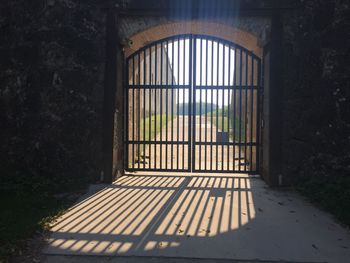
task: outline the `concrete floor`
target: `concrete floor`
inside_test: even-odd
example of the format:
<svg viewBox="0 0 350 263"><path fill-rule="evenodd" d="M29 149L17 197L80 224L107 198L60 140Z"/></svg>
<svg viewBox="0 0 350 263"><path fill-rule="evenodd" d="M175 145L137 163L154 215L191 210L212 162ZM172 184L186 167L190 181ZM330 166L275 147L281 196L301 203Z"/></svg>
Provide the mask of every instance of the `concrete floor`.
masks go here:
<svg viewBox="0 0 350 263"><path fill-rule="evenodd" d="M170 258L257 260L299 262L330 262L343 263L350 262L350 232L337 224L331 216L317 209L293 192L272 190L262 180L245 175L195 174L187 175L170 173L154 174L136 173L122 178L98 191L98 186L62 216L53 226L49 243L44 252L48 255L47 262L77 262L74 257L56 257L60 255L122 256L118 262L137 262L138 258L126 256L149 257L155 258L154 262L163 262L163 258L169 258L168 262L183 262ZM105 258L85 257L83 262L104 262ZM140 262L147 262L140 258ZM221 262L216 260L207 262Z"/></svg>
<svg viewBox="0 0 350 263"><path fill-rule="evenodd" d="M107 263L141 263L139 262L146 263L164 263L162 262L171 263L263 263L267 261L250 261L219 259L208 259L186 258L182 258L160 257L140 257L130 256L124 257L120 256L116 257L105 257L83 256L70 256L53 255L46 257L46 263ZM279 263L284 263L280 261L279 261ZM270 263L274 263L270 261L269 262Z"/></svg>

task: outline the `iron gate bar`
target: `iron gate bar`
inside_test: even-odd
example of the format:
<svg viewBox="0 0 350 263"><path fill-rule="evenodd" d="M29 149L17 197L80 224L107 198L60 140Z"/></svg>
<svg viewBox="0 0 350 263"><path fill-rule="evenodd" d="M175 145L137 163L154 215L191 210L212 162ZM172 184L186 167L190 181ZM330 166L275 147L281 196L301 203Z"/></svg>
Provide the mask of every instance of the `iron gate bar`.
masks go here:
<svg viewBox="0 0 350 263"><path fill-rule="evenodd" d="M244 91L245 95L245 115L244 119L245 123L244 127L245 127L245 139L244 156L244 171L247 171L247 145L246 147L247 139L247 113L248 95L247 97L248 91L248 55L249 54L245 53L245 73L246 75L245 80L247 89Z"/></svg>
<svg viewBox="0 0 350 263"><path fill-rule="evenodd" d="M251 58L251 69L252 75L251 73L250 88L251 88L250 91L250 142L252 142L253 136L253 98L254 94L252 93L254 92L252 86L253 88L254 76L254 60L255 59ZM249 168L252 169L253 160L252 159L253 155L252 157L253 148L251 146L250 149L250 153L249 164Z"/></svg>
<svg viewBox="0 0 350 263"><path fill-rule="evenodd" d="M243 142L239 143L229 142L207 142L203 141L201 142L199 141L195 143L199 145L221 145L237 145L246 146L244 145L251 146L255 146L259 145L255 142L250 143L250 142L245 143ZM136 144L140 143L141 145L143 142L148 143L153 143L161 145L162 144L167 144L167 142L161 141L160 140L154 141L155 140L150 141L146 140L147 141L139 140L135 140L133 141L129 141L130 143L134 142ZM180 142L174 141L173 144L176 145L180 145L187 144L187 141L178 141Z"/></svg>
<svg viewBox="0 0 350 263"><path fill-rule="evenodd" d="M161 89L160 92L160 136L161 140L163 140L162 133L162 122L163 116L162 107L163 102L162 97L163 89ZM161 42L161 46L160 53L161 51L160 57L161 55L160 61L161 59L160 66L160 84L163 85L163 80L162 76L163 72L163 42ZM160 169L162 169L162 153L163 145L160 145Z"/></svg>
<svg viewBox="0 0 350 263"><path fill-rule="evenodd" d="M156 129L157 119L157 92L155 89L154 93L155 97L154 95L154 131L155 136L154 137L154 142L156 139L157 133ZM158 42L155 46L155 58L154 62L155 66L154 79L154 84L157 85L157 63L158 65L157 57L157 48ZM157 154L156 156L157 150L156 143L154 143L154 167L156 170L157 166L157 159L156 161Z"/></svg>
<svg viewBox="0 0 350 263"><path fill-rule="evenodd" d="M150 47L149 50L149 81L148 81L151 86L152 80L152 47ZM149 111L148 115L149 121L149 137L151 133L151 115L152 109L151 107L152 89L149 89ZM151 142L149 142L149 148L148 146L149 156L149 166L151 169L152 165L151 150Z"/></svg>
<svg viewBox="0 0 350 263"><path fill-rule="evenodd" d="M258 65L258 72L257 77L258 75L258 80L257 84L259 87L257 91L257 115L256 119L257 125L256 123L257 128L256 135L257 136L256 143L257 143L256 150L256 171L259 172L260 160L260 119L261 121L260 102L261 104L263 90L262 90L261 73L261 60L259 60L257 61Z"/></svg>
<svg viewBox="0 0 350 263"><path fill-rule="evenodd" d="M200 125L199 126L199 134L200 142L202 139L202 102L201 104L202 98L202 91L200 88L199 93L200 102L199 105L200 109L199 118L200 116L199 121ZM202 82L202 74L203 68L202 61L203 63L202 56L202 41L203 39L201 37L200 42L200 56L199 60L200 64L200 79L199 81L201 86ZM201 170L201 153L202 147L199 147L199 170ZM196 139L195 137L194 139Z"/></svg>
<svg viewBox="0 0 350 263"><path fill-rule="evenodd" d="M192 110L191 103L189 102L193 101L192 95L193 85L193 59L193 47L192 42L193 36L191 35L189 39L189 83L188 83L190 87L189 89L189 93L188 106L187 105L188 111L188 158L188 170L191 171L191 138L192 132L191 134L192 121L191 123L192 115Z"/></svg>
<svg viewBox="0 0 350 263"><path fill-rule="evenodd" d="M194 170L195 168L195 156L196 146L195 141L193 138L196 138L196 99L196 87L195 83L197 78L197 51L196 53L197 47L197 40L193 35L191 41L192 42L194 42L193 51L193 65L189 65L194 68L193 69L193 76L192 87L193 97L189 102L189 107L191 107L190 102L194 102L193 105L193 124L192 141L192 163L191 161L192 166L191 169Z"/></svg>
<svg viewBox="0 0 350 263"><path fill-rule="evenodd" d="M217 83L215 84L219 85L219 43L217 40L217 67L216 65L217 71ZM218 122L218 100L219 92L217 89L216 94L216 101L217 105L216 114L216 129L220 128L219 127ZM219 156L218 149L218 144L216 144L216 170L219 170L218 165L218 154ZM216 142L218 139L218 134L216 130Z"/></svg>
<svg viewBox="0 0 350 263"><path fill-rule="evenodd" d="M178 37L177 42L177 77L177 81L179 85L179 75L180 69L179 65L180 59L180 44L179 46L180 37ZM179 142L179 89L178 86L176 90L177 92L177 131L176 136L177 138L177 142ZM176 150L177 156L176 160L177 164L177 169L179 169L179 144L177 144Z"/></svg>
<svg viewBox="0 0 350 263"><path fill-rule="evenodd" d="M185 34L160 40L142 48L127 58L126 76L131 76L130 71L132 71L131 81L126 82L128 94L126 104L127 111L132 120L132 131L130 135L129 124L126 128L127 133L125 137L127 159L125 168L135 170L180 171L214 172L219 170L223 172L239 172L243 171L251 173L258 171L260 154L260 142L261 96L262 92L261 77L261 60L255 55L242 47L228 41L209 36ZM148 115L149 121L149 140L146 140L146 94L149 95ZM216 140L213 142L214 122L214 95L216 95ZM209 86L209 44L211 44L211 81ZM233 83L231 83L231 55L234 51L234 58ZM210 97L210 131L208 131L208 101ZM197 115L199 119L199 142L196 137L196 129ZM196 108L196 98L197 88L199 95L199 117ZM214 53L216 53L216 83L214 83ZM235 120L231 123L231 118L235 118L239 110L238 133ZM171 149L170 170L168 166L168 145ZM215 168L213 166L213 145L216 149ZM238 168L235 164L236 147L238 147ZM185 144L188 148L187 157L187 168L185 164ZM148 145L149 164L146 160L146 145ZM165 142L163 132L164 112L165 110ZM171 106L171 124L169 124L169 102ZM149 66L149 82L146 81L147 66ZM197 75L197 57L199 61L199 79ZM231 169L231 147L233 147L233 160ZM219 123L219 106L221 110L221 123ZM171 126L171 141L169 141L169 126ZM182 117L182 128L180 131L180 113ZM165 166L163 162L163 150L165 150ZM232 136L234 141L231 141L231 124L233 125ZM185 119L187 115L188 127L185 127ZM167 66L164 78L164 61ZM147 49L149 53L149 63L147 63ZM243 83L243 70L245 70L245 80ZM143 70L140 62L143 55ZM168 92L171 88L171 103ZM133 101L129 109L130 96ZM143 110L143 122L141 120L141 110ZM221 168L219 164L219 155L221 155ZM180 111L180 102L182 103L182 115ZM141 136L141 123L143 123L143 131ZM153 147L155 156L150 153ZM174 140L174 132L176 132L176 142ZM171 57L170 52L169 42L171 42ZM161 139L156 139L159 132ZM175 59L175 48L177 48L177 54ZM188 128L187 141L185 135ZM197 163L196 153L200 161ZM175 63L178 67L175 73ZM208 156L208 146L211 152ZM130 148L134 153L129 154ZM180 92L183 97L180 101ZM176 158L176 167L173 166ZM154 106L152 99L154 94ZM177 111L174 115L175 106ZM176 131L174 126L177 122ZM188 73L186 68L188 62ZM166 99L164 100L164 89ZM186 102L188 93L188 104ZM143 165L140 164L143 158ZM208 159L210 155L210 165Z"/></svg>
<svg viewBox="0 0 350 263"><path fill-rule="evenodd" d="M241 122L242 104L242 88L241 90L242 84L242 50L240 50L240 78L239 101L239 141L241 144ZM239 164L238 162L239 171L241 171L241 145L239 145Z"/></svg>
<svg viewBox="0 0 350 263"><path fill-rule="evenodd" d="M231 89L232 88L228 88L228 108L227 112L228 116L228 129L227 127L228 133L229 138L230 136L230 99ZM231 62L231 49L229 45L228 47L228 53L229 51L228 58L228 86L230 87L231 73L231 66L230 68ZM230 145L228 145L227 148L228 148L227 159L228 171L230 168Z"/></svg>
<svg viewBox="0 0 350 263"><path fill-rule="evenodd" d="M133 119L132 130L133 128L132 137L134 141L135 139L135 115L133 111ZM135 62L134 59L136 58L133 58L132 65L132 75L133 73L132 81L133 85L135 84L135 75L134 66ZM132 103L132 108L135 109L135 100L134 96L135 90L134 86L133 86L132 93L133 102ZM135 161L134 152L135 154L134 146L134 142L132 145L133 157L132 161L133 167L133 169L135 165Z"/></svg>
<svg viewBox="0 0 350 263"><path fill-rule="evenodd" d="M205 89L205 142L207 142L207 89ZM208 85L207 81L208 73L208 39L206 39L206 61L205 80L205 84ZM207 160L207 145L205 145L205 160ZM207 170L207 161L205 161L205 170Z"/></svg>
<svg viewBox="0 0 350 263"><path fill-rule="evenodd" d="M169 66L169 62L168 51L169 51L168 40L166 42L166 57L168 67L167 65L166 70L166 85L168 85L168 79L169 69L168 71ZM167 103L166 108L166 141L168 141L168 97L168 89L166 89L166 99ZM168 169L168 145L166 145L166 154L165 152L166 157L165 164L165 168Z"/></svg>
<svg viewBox="0 0 350 263"><path fill-rule="evenodd" d="M234 117L233 124L233 140L234 144L233 151L233 170L235 170L236 164L236 144L235 146L236 140L236 120L235 122L236 116L236 94L237 82L236 71L237 57L236 46L234 49L234 66L233 85L233 119Z"/></svg>
<svg viewBox="0 0 350 263"><path fill-rule="evenodd" d="M171 138L171 142L172 140L171 147L171 169L173 169L173 145L174 141L173 137L174 129L174 119L173 121L174 115L174 89L172 89L172 108L171 106L172 112L172 121ZM174 39L172 39L172 70L174 70ZM172 76L172 85L174 85L174 76Z"/></svg>
<svg viewBox="0 0 350 263"><path fill-rule="evenodd" d="M201 85L203 86L198 86L195 88L200 89L204 89L202 90L209 89L218 90L225 89L229 88L233 90L234 89L241 90L239 89L244 90L248 90L248 91L253 88L255 90L257 90L261 87L257 86L251 87L250 85L246 86L245 86L243 82L242 87L241 89L238 85L238 87L234 87L230 86L231 87L221 85L212 87L211 86Z"/></svg>
<svg viewBox="0 0 350 263"><path fill-rule="evenodd" d="M223 65L222 72L222 83L224 87L225 87L225 51L225 46L222 46ZM224 96L225 88L222 91L222 138L225 130L224 127L225 127L224 114ZM224 168L224 144L221 148L221 172Z"/></svg>
<svg viewBox="0 0 350 263"><path fill-rule="evenodd" d="M143 50L143 60L144 64L143 69L144 69L143 74L143 86L144 84L143 91L143 141L144 139L143 148L143 167L145 170L146 166L146 145L145 141L146 135L146 97L146 90L145 86L146 82L146 50L147 49Z"/></svg>
<svg viewBox="0 0 350 263"><path fill-rule="evenodd" d="M213 97L214 99L213 95L214 87L213 89L214 77L214 48L213 41L211 41L211 78L211 143L213 140ZM212 170L213 162L212 163L213 156L212 158L213 153L213 149L212 145L210 145L211 159L210 166L210 170Z"/></svg>
<svg viewBox="0 0 350 263"><path fill-rule="evenodd" d="M183 40L183 84L187 83L186 82L186 78L185 74L186 68L186 51L185 53L186 47L186 42L184 38ZM183 131L182 133L183 137L183 141L185 141L185 113L184 109L185 93L185 89L182 89L183 93L183 108L182 106L183 114ZM186 168L185 167L184 162L185 160L184 158L185 148L183 144L182 149L182 169Z"/></svg>
<svg viewBox="0 0 350 263"><path fill-rule="evenodd" d="M138 137L140 140L141 136L140 138L141 116L141 106L140 95L141 89L139 89L138 92L138 103L139 107L138 114L138 127L139 125L138 132ZM140 57L141 53L139 53L138 56L138 83L140 84L141 73L140 66ZM140 143L138 143L138 168L140 168Z"/></svg>
<svg viewBox="0 0 350 263"><path fill-rule="evenodd" d="M126 132L122 135L124 135L124 154L125 154L123 159L124 163L124 168L127 169L129 168L129 124L127 120L129 116L129 61L127 58L124 62L123 75L125 76L123 79L123 84L125 87L123 90L123 95L126 100L124 106L124 114L125 124L125 128Z"/></svg>

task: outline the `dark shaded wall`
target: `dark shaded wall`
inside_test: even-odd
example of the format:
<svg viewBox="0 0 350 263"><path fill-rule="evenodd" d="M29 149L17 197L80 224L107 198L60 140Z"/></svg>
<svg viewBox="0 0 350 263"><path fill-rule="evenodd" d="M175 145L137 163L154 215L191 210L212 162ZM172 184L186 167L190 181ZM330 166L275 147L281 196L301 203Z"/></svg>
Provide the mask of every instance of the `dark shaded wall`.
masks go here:
<svg viewBox="0 0 350 263"><path fill-rule="evenodd" d="M96 1L60 0L34 1L19 0L15 1L0 1L0 121L1 125L0 164L0 179L13 181L37 178L40 184L62 185L62 183L73 184L83 181L90 181L98 178L101 168L102 124L104 54L105 49L104 16ZM30 181L31 187L36 185Z"/></svg>
<svg viewBox="0 0 350 263"><path fill-rule="evenodd" d="M0 158L1 179L8 178L12 180L31 178L46 179L53 185L98 179L103 166L102 147L102 121L105 36L104 14L101 10L102 1L54 0L30 1L0 1L0 131L1 135ZM282 54L282 117L281 172L284 184L294 183L299 176L350 175L350 134L349 39L349 4L346 0L308 1L296 1L299 6L296 10L281 12L283 25ZM114 154L114 161L123 159L120 151ZM118 95L116 104L121 108L122 100ZM121 136L116 136L115 141L121 141ZM245 1L254 5L255 1ZM37 187L32 182L29 187ZM115 123L122 123L121 119Z"/></svg>
<svg viewBox="0 0 350 263"><path fill-rule="evenodd" d="M294 12L285 14L283 20L283 92L283 137L282 149L283 157L282 174L287 184L294 182L300 177L321 176L350 176L350 69L349 65L350 57L350 9L349 1L341 0L332 0L330 1L298 1L300 7Z"/></svg>

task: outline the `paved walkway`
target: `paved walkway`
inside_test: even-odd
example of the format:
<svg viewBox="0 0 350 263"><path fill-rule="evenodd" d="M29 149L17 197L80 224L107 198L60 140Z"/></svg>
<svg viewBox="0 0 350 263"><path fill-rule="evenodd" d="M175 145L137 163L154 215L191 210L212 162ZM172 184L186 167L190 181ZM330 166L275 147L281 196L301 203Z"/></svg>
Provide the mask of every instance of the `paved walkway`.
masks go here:
<svg viewBox="0 0 350 263"><path fill-rule="evenodd" d="M69 257L57 257L57 255L110 256L125 256L114 262L137 262L138 257L157 257L153 262L187 262L173 259L180 258L215 259L208 262L221 262L216 259L239 260L255 260L301 262L326 262L347 263L350 258L350 235L348 231L335 222L331 216L317 209L293 192L272 190L262 180L244 175L224 175L220 174L196 175L189 175L169 173L155 174L136 173L122 178L98 191L94 189L61 217L53 227L49 243L44 252L48 255L47 262L83 262ZM86 257L84 262L104 262L105 258L98 259ZM140 258L140 262L147 262Z"/></svg>

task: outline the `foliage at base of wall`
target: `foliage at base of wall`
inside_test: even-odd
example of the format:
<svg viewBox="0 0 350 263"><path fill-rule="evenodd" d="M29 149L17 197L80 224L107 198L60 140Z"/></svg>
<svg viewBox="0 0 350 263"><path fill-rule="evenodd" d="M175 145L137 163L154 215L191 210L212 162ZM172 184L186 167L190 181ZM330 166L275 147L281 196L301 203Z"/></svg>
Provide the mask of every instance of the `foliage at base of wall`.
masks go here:
<svg viewBox="0 0 350 263"><path fill-rule="evenodd" d="M321 177L317 176L315 177L307 177L300 181L297 186L297 190L310 199L315 204L330 212L339 220L345 224L350 227L350 176L335 176Z"/></svg>

